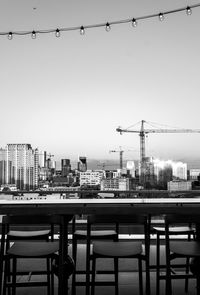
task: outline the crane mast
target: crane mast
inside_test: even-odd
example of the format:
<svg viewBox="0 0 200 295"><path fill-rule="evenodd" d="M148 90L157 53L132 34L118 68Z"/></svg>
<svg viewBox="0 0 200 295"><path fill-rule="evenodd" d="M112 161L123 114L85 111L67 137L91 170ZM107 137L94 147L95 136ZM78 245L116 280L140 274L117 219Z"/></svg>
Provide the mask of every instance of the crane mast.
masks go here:
<svg viewBox="0 0 200 295"><path fill-rule="evenodd" d="M141 162L144 160L145 156L145 137L144 122L146 121L142 120L141 123L141 129L139 133L140 139L140 158Z"/></svg>
<svg viewBox="0 0 200 295"><path fill-rule="evenodd" d="M115 152L119 152L120 160L120 169L124 168L123 167L123 154L124 150L121 149L121 146L120 149L121 150L112 150L108 151L111 153Z"/></svg>
<svg viewBox="0 0 200 295"><path fill-rule="evenodd" d="M145 137L144 122L146 121L142 120L141 123L141 128L139 133L140 139L140 167L141 171L140 176L141 174L140 180L142 184L145 182Z"/></svg>
<svg viewBox="0 0 200 295"><path fill-rule="evenodd" d="M138 133L140 137L140 169L141 167L140 180L141 184L145 184L145 160L146 156L145 149L145 135L149 133L200 133L200 129L177 129L155 128L149 129L145 128L144 124L147 123L149 123L144 120L143 120L139 123L141 123L141 126L140 130L132 129L133 130L127 129L123 129L120 127L119 127L115 130L121 134L125 132L136 133Z"/></svg>

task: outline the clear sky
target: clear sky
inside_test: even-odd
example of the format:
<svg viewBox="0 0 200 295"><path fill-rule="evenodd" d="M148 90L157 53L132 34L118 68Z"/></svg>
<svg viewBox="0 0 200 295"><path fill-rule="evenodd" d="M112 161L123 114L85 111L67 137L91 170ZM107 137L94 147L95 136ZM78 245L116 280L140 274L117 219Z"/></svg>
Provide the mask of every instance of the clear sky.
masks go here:
<svg viewBox="0 0 200 295"><path fill-rule="evenodd" d="M40 35L34 40L29 36L14 36L10 42L6 36L0 36L0 79L1 83L0 90L1 111L0 120L0 147L4 147L7 143L30 143L33 147L50 152L58 158L76 158L81 155L91 158L116 158L115 154L109 154L109 149L118 149L120 145L125 149L133 149L132 158L139 159L139 136L135 134L125 134L121 136L115 130L119 125L125 128L142 120L154 122L174 127L200 129L200 101L199 97L200 87L199 75L200 63L200 8L196 8L190 17L183 12L166 16L164 21L160 22L157 18L138 22L137 28L133 28L130 24L114 25L109 33L103 28L88 29L83 37L78 31L64 32L57 39L54 34ZM78 0L0 0L0 31L51 29L91 24L135 17L183 7L198 3L198 1L150 0L86 0L82 1ZM176 159L190 156L199 157L200 134L152 134L147 137L147 155Z"/></svg>

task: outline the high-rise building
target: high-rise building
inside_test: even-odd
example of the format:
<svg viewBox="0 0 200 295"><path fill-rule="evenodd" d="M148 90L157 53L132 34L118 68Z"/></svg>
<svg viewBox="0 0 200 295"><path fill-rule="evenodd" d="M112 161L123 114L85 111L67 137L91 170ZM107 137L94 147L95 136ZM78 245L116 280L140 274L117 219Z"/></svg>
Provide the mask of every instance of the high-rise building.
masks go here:
<svg viewBox="0 0 200 295"><path fill-rule="evenodd" d="M165 188L167 187L167 183L172 180L173 176L173 162L169 160L170 161L164 161L157 159L155 159L154 162L154 169L155 179L155 183Z"/></svg>
<svg viewBox="0 0 200 295"><path fill-rule="evenodd" d="M45 151L40 151L39 154L39 167L42 168L46 168L47 162L46 164L47 158L47 152Z"/></svg>
<svg viewBox="0 0 200 295"><path fill-rule="evenodd" d="M63 177L64 177L68 176L71 171L71 168L70 159L62 159L61 162L61 172Z"/></svg>
<svg viewBox="0 0 200 295"><path fill-rule="evenodd" d="M143 185L147 186L152 185L154 185L155 180L154 165L154 161L153 157L145 157L143 163L139 162L139 171L140 179L142 175L143 183Z"/></svg>
<svg viewBox="0 0 200 295"><path fill-rule="evenodd" d="M78 171L82 172L86 172L87 170L87 158L85 157L79 157L78 165L77 169L78 167Z"/></svg>
<svg viewBox="0 0 200 295"><path fill-rule="evenodd" d="M7 172L6 174L7 168L7 167L9 164L8 162L7 164L6 149L1 148L0 151L0 184L3 185L1 184L6 184L6 178Z"/></svg>
<svg viewBox="0 0 200 295"><path fill-rule="evenodd" d="M135 165L134 161L127 161L126 167L132 177L135 177Z"/></svg>
<svg viewBox="0 0 200 295"><path fill-rule="evenodd" d="M180 162L176 162L174 163L173 164L173 174L174 178L182 180L187 180L187 164L185 163Z"/></svg>
<svg viewBox="0 0 200 295"><path fill-rule="evenodd" d="M30 144L7 144L6 148L0 150L0 180L2 184L16 184L17 188L22 190L27 188L27 190L37 188L38 184L38 172L39 158L39 154L37 149L33 150Z"/></svg>

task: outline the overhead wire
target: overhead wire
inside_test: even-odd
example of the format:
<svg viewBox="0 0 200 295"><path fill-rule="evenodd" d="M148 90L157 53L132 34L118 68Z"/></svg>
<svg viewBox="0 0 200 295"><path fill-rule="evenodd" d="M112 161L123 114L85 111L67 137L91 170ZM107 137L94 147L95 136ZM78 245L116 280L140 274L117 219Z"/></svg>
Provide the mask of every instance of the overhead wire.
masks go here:
<svg viewBox="0 0 200 295"><path fill-rule="evenodd" d="M55 33L56 38L61 36L61 32L74 31L79 31L81 35L84 35L86 30L88 29L104 27L107 32L111 31L110 30L113 25L118 25L122 24L131 23L134 28L138 25L138 21L153 18L157 18L161 21L165 20L165 15L167 15L185 11L187 15L191 15L192 13L192 9L200 7L200 3L196 3L198 4L189 5L184 7L156 13L124 19L106 22L104 23L89 24L85 25L68 27L58 27L54 29L42 29L36 30L18 31L16 30L4 32L0 31L0 36L4 36L7 35L8 39L12 40L14 35L22 36L25 35L30 35L34 39L36 38L37 34L44 34Z"/></svg>

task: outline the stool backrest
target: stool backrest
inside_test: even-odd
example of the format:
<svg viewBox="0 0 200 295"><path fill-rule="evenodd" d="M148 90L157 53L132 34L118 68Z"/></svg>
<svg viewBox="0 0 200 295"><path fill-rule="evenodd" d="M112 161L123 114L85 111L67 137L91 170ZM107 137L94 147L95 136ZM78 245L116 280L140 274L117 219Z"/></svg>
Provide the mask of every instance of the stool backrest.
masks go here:
<svg viewBox="0 0 200 295"><path fill-rule="evenodd" d="M132 215L123 214L125 215L89 215L88 218L88 223L92 224L95 223L123 223L140 224L145 224L147 221L147 217L142 215L136 215L130 214Z"/></svg>
<svg viewBox="0 0 200 295"><path fill-rule="evenodd" d="M40 226L48 226L50 230L50 234L51 240L52 242L54 238L54 226L57 225L59 229L58 229L60 234L66 233L68 229L64 228L64 224L65 225L71 220L73 216L71 215L27 215L23 214L25 215L7 215L3 216L2 221L2 229L1 248L1 252L5 251L4 250L5 241L7 242L9 239L6 240L6 236L10 229L10 226L24 226L23 231L25 227L29 226L33 227L37 225ZM27 236L27 239L37 239L37 237L29 238ZM14 239L11 235L10 240ZM42 239L41 235L38 239Z"/></svg>
<svg viewBox="0 0 200 295"><path fill-rule="evenodd" d="M165 216L165 223L169 224L188 223L196 223L194 224L199 223L200 225L200 213L198 214L169 214Z"/></svg>
<svg viewBox="0 0 200 295"><path fill-rule="evenodd" d="M2 224L6 224L13 225L11 224L18 225L48 225L55 224L59 225L63 223L62 215L4 215L2 219ZM72 216L68 216L70 221L72 218Z"/></svg>
<svg viewBox="0 0 200 295"><path fill-rule="evenodd" d="M87 222L87 233L88 245L90 242L91 226L94 224L115 224L117 233L119 234L119 228L120 224L137 225L142 225L143 227L145 246L145 251L146 255L149 255L150 235L150 227L149 216L138 214L126 214L122 215L118 214L114 215L98 215L94 214L96 215L88 215Z"/></svg>
<svg viewBox="0 0 200 295"><path fill-rule="evenodd" d="M169 227L172 226L184 225L184 226L186 225L190 227L192 232L192 229L197 237L198 236L200 239L200 213L198 214L167 214L165 217L165 226L166 238L166 242L169 243Z"/></svg>

